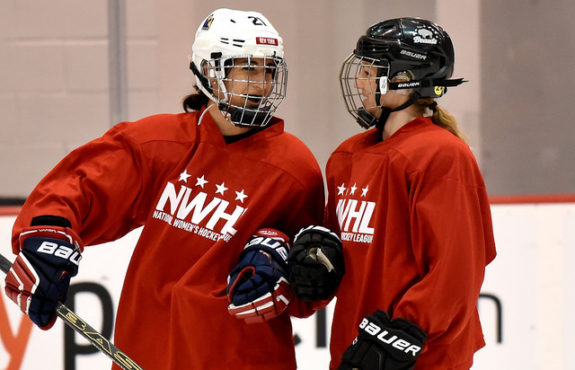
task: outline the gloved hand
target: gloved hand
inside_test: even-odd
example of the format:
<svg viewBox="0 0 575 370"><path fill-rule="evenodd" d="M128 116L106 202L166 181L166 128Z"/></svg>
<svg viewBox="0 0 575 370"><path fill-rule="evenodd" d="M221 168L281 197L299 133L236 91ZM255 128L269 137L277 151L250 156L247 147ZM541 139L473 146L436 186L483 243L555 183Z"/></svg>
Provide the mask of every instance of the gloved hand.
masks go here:
<svg viewBox="0 0 575 370"><path fill-rule="evenodd" d="M34 323L42 329L46 330L52 327L56 318L55 313L57 302L65 302L71 278L77 274L83 246L79 238L73 230L67 227L53 226L33 226L23 230L19 236L19 253L5 279L6 285L5 289L6 293Z"/></svg>
<svg viewBox="0 0 575 370"><path fill-rule="evenodd" d="M254 323L266 321L279 315L284 312L293 296L286 277L286 261L289 249L289 239L282 233L273 229L259 229L246 244L237 264L228 276L228 285L226 292L230 303L228 309L230 314L244 320L248 323Z"/></svg>
<svg viewBox="0 0 575 370"><path fill-rule="evenodd" d="M309 226L300 230L294 238L293 245L288 257L288 279L293 290L297 297L303 300L310 301L326 299L334 295L345 272L342 245L341 241L335 233L322 226Z"/></svg>
<svg viewBox="0 0 575 370"><path fill-rule="evenodd" d="M423 349L427 334L423 330L413 323L401 318L390 320L386 312L379 310L364 318L359 326L359 334L352 344L344 353L342 357L342 363L337 370L350 370L354 369L365 370L410 370L414 368L418 357Z"/></svg>

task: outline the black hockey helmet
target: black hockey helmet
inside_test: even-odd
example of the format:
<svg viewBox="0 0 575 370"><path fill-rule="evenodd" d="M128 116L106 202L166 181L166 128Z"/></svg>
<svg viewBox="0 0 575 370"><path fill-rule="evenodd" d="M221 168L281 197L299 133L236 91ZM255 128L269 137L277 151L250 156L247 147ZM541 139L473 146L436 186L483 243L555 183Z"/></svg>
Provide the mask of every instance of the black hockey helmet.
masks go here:
<svg viewBox="0 0 575 370"><path fill-rule="evenodd" d="M455 56L452 41L448 34L438 25L430 21L419 18L405 17L382 21L368 28L365 34L360 37L352 54L347 58L342 67L340 79L346 104L351 114L356 117L362 127L369 127L375 124L375 117L371 116L356 97L361 95L354 87L353 81L358 78L359 66L367 64L378 68L378 96L385 93L389 90L411 89L412 95L410 101L392 111L405 108L420 98L439 98L447 91L447 86L456 86L465 81L461 79L449 80L453 73ZM409 81L395 82L389 82L401 72Z"/></svg>
<svg viewBox="0 0 575 370"><path fill-rule="evenodd" d="M455 57L453 45L450 37L440 26L430 21L419 18L411 18L407 17L388 20L372 25L358 41L354 54L379 60L386 60L389 66L389 79L393 78L398 72L408 72L412 80L408 86L390 86L390 89L401 88L411 88L419 93L419 97L431 97L436 98L442 96L445 91L443 83L451 77L453 73Z"/></svg>

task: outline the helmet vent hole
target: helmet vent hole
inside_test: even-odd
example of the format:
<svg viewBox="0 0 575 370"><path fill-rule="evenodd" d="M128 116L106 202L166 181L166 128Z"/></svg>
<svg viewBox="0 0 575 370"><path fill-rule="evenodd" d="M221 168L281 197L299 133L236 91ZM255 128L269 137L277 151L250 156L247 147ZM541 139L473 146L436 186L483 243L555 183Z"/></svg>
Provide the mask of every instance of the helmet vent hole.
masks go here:
<svg viewBox="0 0 575 370"><path fill-rule="evenodd" d="M220 42L224 44L229 45L231 44L232 46L239 47L241 48L245 42L245 40L239 39L234 39L231 41L227 38L222 37L221 39L220 37Z"/></svg>

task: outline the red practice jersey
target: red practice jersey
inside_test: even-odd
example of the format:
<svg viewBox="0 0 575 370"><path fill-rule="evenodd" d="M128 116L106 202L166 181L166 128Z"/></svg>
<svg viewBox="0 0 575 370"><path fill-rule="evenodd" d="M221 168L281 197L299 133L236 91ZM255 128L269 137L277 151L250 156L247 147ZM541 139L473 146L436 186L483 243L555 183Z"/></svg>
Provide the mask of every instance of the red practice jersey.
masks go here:
<svg viewBox="0 0 575 370"><path fill-rule="evenodd" d="M135 228L144 225L129 265L118 309L114 343L142 367L148 369L296 369L295 351L289 314L260 324L248 324L230 315L227 310L228 301L225 294L228 274L235 265L247 239L260 227L271 227L292 235L302 226L321 223L325 204L322 175L317 162L307 147L297 137L285 132L283 120L273 118L269 127L243 139L227 143L208 113L197 124L202 112L150 116L136 122L121 123L99 138L75 150L61 161L38 185L27 200L15 224L13 236L14 247L19 233L35 216L52 215L67 218L87 246L115 240ZM311 314L311 308L294 300L288 309L291 314L302 317Z"/></svg>
<svg viewBox="0 0 575 370"><path fill-rule="evenodd" d="M329 159L326 170L329 194L326 218L328 227L339 231L344 247L346 273L339 288L333 321L331 345L332 370L339 365L342 354L355 338L361 319L379 309L386 311L393 318L401 317L419 325L428 335L425 346L417 362L416 369L469 369L475 351L484 345L476 304L484 277L485 267L495 256L490 207L483 179L472 153L465 143L427 118L420 117L404 126L388 139L381 141L379 132L375 129L356 135L342 143Z"/></svg>

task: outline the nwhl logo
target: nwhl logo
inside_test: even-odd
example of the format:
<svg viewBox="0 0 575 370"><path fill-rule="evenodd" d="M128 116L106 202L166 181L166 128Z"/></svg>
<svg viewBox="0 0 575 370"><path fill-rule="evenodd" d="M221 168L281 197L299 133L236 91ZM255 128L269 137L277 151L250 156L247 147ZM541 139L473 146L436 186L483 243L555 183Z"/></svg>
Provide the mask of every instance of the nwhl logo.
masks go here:
<svg viewBox="0 0 575 370"><path fill-rule="evenodd" d="M338 198L336 209L341 232L341 237L342 241L351 241L361 243L370 243L373 239L374 229L370 224L376 204L377 203L360 199L366 198L370 186L358 187L356 183L349 187L342 183L338 188ZM359 196L359 200L350 197Z"/></svg>
<svg viewBox="0 0 575 370"><path fill-rule="evenodd" d="M216 195L210 196L205 190L210 190L209 182L204 176L196 178L196 183L192 188L182 184L178 190L172 182L167 183L152 216L169 224L174 227L193 233L214 241L221 239L228 241L236 232L234 225L247 208L236 204L232 205L229 201L224 199L226 192L231 193L224 182L210 186ZM235 201L243 204L247 196L243 189L235 192ZM186 183L191 175L185 171L180 175L179 182Z"/></svg>

